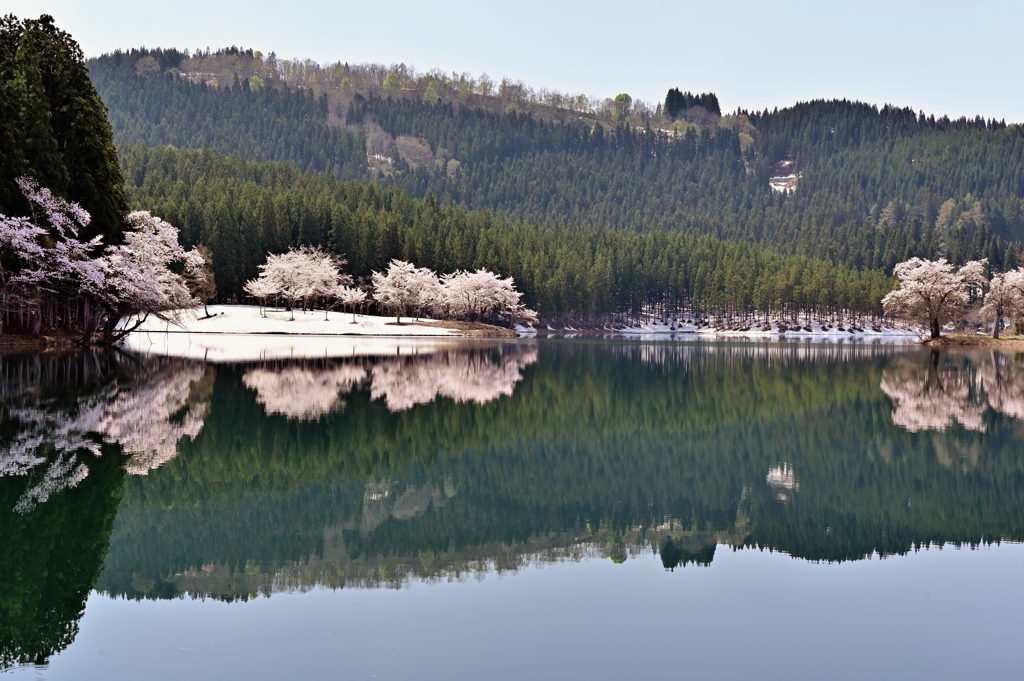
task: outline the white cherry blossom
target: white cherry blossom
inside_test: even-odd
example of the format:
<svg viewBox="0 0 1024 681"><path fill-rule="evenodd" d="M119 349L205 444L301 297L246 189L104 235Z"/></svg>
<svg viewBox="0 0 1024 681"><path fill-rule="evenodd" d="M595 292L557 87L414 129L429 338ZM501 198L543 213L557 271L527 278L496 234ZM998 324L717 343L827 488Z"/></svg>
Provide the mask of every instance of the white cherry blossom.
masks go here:
<svg viewBox="0 0 1024 681"><path fill-rule="evenodd" d="M924 260L916 257L895 266L894 273L899 280L898 288L886 295L881 302L886 315L920 324L929 330L932 338L938 338L944 325L958 316L969 300L969 293L985 284L984 271L987 261L970 261L956 271L944 258L937 261Z"/></svg>

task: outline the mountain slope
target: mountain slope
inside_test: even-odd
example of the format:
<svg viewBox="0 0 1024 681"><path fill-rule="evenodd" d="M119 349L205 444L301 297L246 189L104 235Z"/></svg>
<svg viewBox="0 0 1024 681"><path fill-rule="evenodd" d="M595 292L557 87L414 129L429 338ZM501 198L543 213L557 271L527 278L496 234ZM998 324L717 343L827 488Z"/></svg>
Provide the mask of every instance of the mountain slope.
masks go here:
<svg viewBox="0 0 1024 681"><path fill-rule="evenodd" d="M908 254L946 255L955 261L985 256L998 267L1014 264L1016 249L1006 245L1024 238L1024 129L990 121L927 118L910 110L841 101L805 103L774 112L741 112L721 117L701 106L673 110L675 118L640 103L579 107L567 99L528 97L520 84L504 83L496 90L435 75L414 77L398 69L340 66L322 69L314 65L266 60L258 53L230 50L188 59L184 53L135 51L102 56L88 63L96 86L109 106L117 143L171 144L236 152L249 159L289 161L304 169L333 169L344 177L398 185L417 197L430 193L471 207L512 213L535 222L583 223L637 230L685 230L766 245L791 253L830 259L857 268L888 268ZM769 180L783 165L797 177L791 196L771 191Z"/></svg>

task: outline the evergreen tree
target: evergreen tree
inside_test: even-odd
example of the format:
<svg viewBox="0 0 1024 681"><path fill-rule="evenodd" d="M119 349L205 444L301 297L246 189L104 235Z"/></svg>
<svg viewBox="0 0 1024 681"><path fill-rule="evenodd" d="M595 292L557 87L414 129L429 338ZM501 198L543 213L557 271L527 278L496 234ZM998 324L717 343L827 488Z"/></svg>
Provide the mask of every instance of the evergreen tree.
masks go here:
<svg viewBox="0 0 1024 681"><path fill-rule="evenodd" d="M11 14L0 19L0 185L0 213L8 215L26 214L27 208L15 183L17 177L29 175L56 193L81 205L92 215L92 222L81 236L88 238L99 234L115 240L123 228L123 217L127 212L119 165L105 108L89 77L80 48L70 35L56 27L51 16L43 14L39 19L20 21Z"/></svg>

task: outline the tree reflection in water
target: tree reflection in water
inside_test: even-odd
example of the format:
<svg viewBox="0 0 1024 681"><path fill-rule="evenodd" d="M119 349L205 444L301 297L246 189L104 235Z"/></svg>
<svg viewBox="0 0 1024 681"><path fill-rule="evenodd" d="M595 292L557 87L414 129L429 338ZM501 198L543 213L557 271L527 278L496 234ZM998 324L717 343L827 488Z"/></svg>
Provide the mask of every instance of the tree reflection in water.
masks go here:
<svg viewBox="0 0 1024 681"><path fill-rule="evenodd" d="M267 415L279 414L295 420L314 421L345 406L342 395L369 383L372 400L382 399L391 412L405 411L419 404L426 404L442 397L461 403L485 404L504 396L511 396L517 383L521 381L523 368L537 361L537 347L512 345L484 348L446 350L424 355L368 359L330 360L312 363L281 363L249 369L242 378L245 385L257 393L257 402L264 406Z"/></svg>
<svg viewBox="0 0 1024 681"><path fill-rule="evenodd" d="M67 647L76 636L86 600L99 575L107 550L125 472L117 448L105 443L99 433L112 380L129 379L134 372L117 353L78 353L4 358L0 362L0 552L0 668L18 664L45 664L51 656Z"/></svg>
<svg viewBox="0 0 1024 681"><path fill-rule="evenodd" d="M934 350L926 364L911 358L900 358L885 370L879 387L895 404L891 417L894 424L911 432L942 431L957 423L966 430L986 432L985 412L988 408L1012 418L1024 418L1024 365L1013 357L995 352L946 356Z"/></svg>
<svg viewBox="0 0 1024 681"><path fill-rule="evenodd" d="M465 579L481 572L508 572L541 562L605 558L617 562L656 552L666 569L712 563L718 546L768 548L811 560L857 560L870 555L899 555L923 546L1024 539L1024 494L1018 420L1022 413L1022 363L1004 355L927 355L911 349L853 347L585 344L489 345L416 356L225 365L111 353L3 358L0 435L0 519L4 540L0 563L0 654L3 665L45 659L72 641L89 589L130 599L208 596L229 600L310 587L396 587L413 580Z"/></svg>
<svg viewBox="0 0 1024 681"><path fill-rule="evenodd" d="M358 364L342 364L311 367L299 365L287 365L276 368L259 367L248 370L243 377L244 385L257 392L256 401L263 406L267 415L282 415L290 419L309 421L314 421L329 413L340 410L343 406L342 393L348 393L366 379L366 368Z"/></svg>

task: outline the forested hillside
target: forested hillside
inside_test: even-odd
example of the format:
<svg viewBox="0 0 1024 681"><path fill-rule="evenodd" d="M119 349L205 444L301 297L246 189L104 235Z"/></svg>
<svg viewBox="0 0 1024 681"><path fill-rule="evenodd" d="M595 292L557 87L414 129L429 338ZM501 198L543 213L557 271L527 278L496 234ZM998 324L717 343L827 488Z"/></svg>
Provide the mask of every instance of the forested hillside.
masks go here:
<svg viewBox="0 0 1024 681"><path fill-rule="evenodd" d="M879 270L863 270L682 230L618 230L605 227L526 222L501 214L470 210L449 201L411 198L404 189L339 180L329 173L301 172L292 164L249 161L208 151L138 146L121 147L129 201L178 225L185 245L205 244L212 250L215 277L222 295L238 296L245 281L256 276L267 252L280 252L297 245L321 245L348 259L347 271L360 278L385 267L391 258L400 258L442 272L483 267L514 278L529 304L548 316L595 315L651 309L721 314L758 312L789 315L800 311L831 315L847 309L869 314L879 313L879 300L891 287L891 279Z"/></svg>
<svg viewBox="0 0 1024 681"><path fill-rule="evenodd" d="M440 74L412 75L401 67L319 67L313 63L280 62L249 51L230 50L190 57L175 51L114 53L89 62L92 78L109 106L117 143L170 144L237 152L247 159L291 161L304 169L332 169L349 180L370 178L406 189L415 198L429 194L474 208L504 212L532 222L698 233L768 246L784 252L832 260L850 267L888 269L909 255L946 255L955 262L986 256L997 269L1016 262L1014 242L1024 238L1024 132L1021 127L981 119L952 121L888 106L882 108L846 101L813 101L782 110L719 115L717 97L672 91L664 107L634 102L625 93L602 104L550 93L533 93L521 83L490 83ZM794 174L798 185L792 194L772 193L768 180L782 166Z"/></svg>
<svg viewBox="0 0 1024 681"><path fill-rule="evenodd" d="M182 57L181 53L171 50L148 53L156 70L137 69L138 55L121 53L89 62L92 77L108 108L117 143L140 142L153 146L168 145L189 148L208 147L226 153L239 153L247 159L289 161L301 169L325 170L332 167L347 177L363 177L366 171L365 144L361 130L328 125L327 101L302 90L251 87L247 80L225 89L213 88L161 71L160 63L177 66Z"/></svg>

